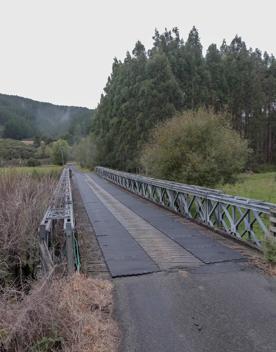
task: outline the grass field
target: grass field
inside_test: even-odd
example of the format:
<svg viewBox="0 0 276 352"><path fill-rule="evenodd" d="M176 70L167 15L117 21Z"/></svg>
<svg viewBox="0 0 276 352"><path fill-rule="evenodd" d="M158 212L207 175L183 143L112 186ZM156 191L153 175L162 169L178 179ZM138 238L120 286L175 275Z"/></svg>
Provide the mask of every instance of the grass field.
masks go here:
<svg viewBox="0 0 276 352"><path fill-rule="evenodd" d="M234 184L219 185L217 188L222 189L226 193L233 195L237 195L249 198L254 199L265 201L273 203L276 203L276 172L265 172L267 173L246 174L242 174L239 176L238 181Z"/></svg>
<svg viewBox="0 0 276 352"><path fill-rule="evenodd" d="M0 168L0 175L6 173L11 173L28 175L40 177L41 176L47 176L58 177L62 170L62 166L52 165L44 165L46 166L28 167L4 167Z"/></svg>

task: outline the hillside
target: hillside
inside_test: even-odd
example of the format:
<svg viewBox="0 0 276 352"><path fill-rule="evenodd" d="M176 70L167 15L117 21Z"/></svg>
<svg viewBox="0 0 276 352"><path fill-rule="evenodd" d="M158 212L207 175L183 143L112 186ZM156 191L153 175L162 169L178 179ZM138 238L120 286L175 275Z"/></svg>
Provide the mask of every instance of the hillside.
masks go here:
<svg viewBox="0 0 276 352"><path fill-rule="evenodd" d="M91 109L80 107L64 106L60 106L49 103L40 102L17 96L0 94L0 137L19 139L27 138L36 136L57 137L67 134L71 126L82 131L84 124L86 129L90 123L93 112Z"/></svg>

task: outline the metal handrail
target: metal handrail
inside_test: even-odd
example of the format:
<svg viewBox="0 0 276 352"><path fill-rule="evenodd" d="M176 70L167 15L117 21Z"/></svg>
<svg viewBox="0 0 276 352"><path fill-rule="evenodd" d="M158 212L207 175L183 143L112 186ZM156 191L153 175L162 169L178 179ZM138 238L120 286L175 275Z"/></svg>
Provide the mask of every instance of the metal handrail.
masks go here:
<svg viewBox="0 0 276 352"><path fill-rule="evenodd" d="M271 235L270 230L270 213L276 211L276 204L247 198L229 195L224 193L220 190L212 189L198 186L183 184L171 181L156 179L142 175L128 173L98 166L95 172L102 177L140 196L180 214L187 218L193 219L216 230L220 230L240 240L246 240L261 250L263 240Z"/></svg>
<svg viewBox="0 0 276 352"><path fill-rule="evenodd" d="M53 266L55 259L53 254L54 250L52 245L54 236L55 224L58 221L63 221L63 229L66 241L66 252L68 272L71 273L76 270L79 271L80 265L80 261L77 240L75 234L75 223L73 207L73 202L70 178L70 168L64 168L52 197L48 208L39 227L40 250L42 266L44 271L48 271L48 268Z"/></svg>
<svg viewBox="0 0 276 352"><path fill-rule="evenodd" d="M119 171L108 168L97 166L95 170L99 175L104 176L105 173L111 173L115 175L122 176L132 180L144 182L152 185L167 188L171 190L178 191L182 192L183 191L190 193L192 195L197 195L204 196L213 200L225 201L227 203L231 203L231 205L245 205L251 209L261 210L265 212L270 212L270 209L275 208L276 210L276 204L263 201L259 200L251 199L245 197L235 196L224 193L220 190L214 189L198 186L193 185L189 185L172 181L157 179L137 174L135 174Z"/></svg>

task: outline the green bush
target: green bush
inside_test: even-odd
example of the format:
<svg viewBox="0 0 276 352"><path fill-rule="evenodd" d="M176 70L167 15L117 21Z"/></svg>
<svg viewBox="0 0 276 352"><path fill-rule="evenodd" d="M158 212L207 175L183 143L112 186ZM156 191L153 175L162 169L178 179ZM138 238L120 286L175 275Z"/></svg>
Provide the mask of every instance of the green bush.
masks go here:
<svg viewBox="0 0 276 352"><path fill-rule="evenodd" d="M31 167L40 166L41 164L39 160L32 158L31 158L27 160L26 166Z"/></svg>
<svg viewBox="0 0 276 352"><path fill-rule="evenodd" d="M196 112L189 111L175 117L156 127L152 132L150 138L150 143L144 146L141 156L141 163L145 172L154 177L192 184L208 186L212 186L220 183L231 182L239 172L243 170L248 159L250 152L247 141L242 139L230 126L225 115L217 115L212 112L204 110L200 110Z"/></svg>
<svg viewBox="0 0 276 352"><path fill-rule="evenodd" d="M60 139L55 142L52 145L51 152L50 150L52 162L57 165L63 165L67 162L69 154L69 146L67 142L67 141Z"/></svg>
<svg viewBox="0 0 276 352"><path fill-rule="evenodd" d="M4 160L21 159L26 159L33 158L35 153L35 149L33 146L27 145L26 145L20 141L9 139L0 139L0 159Z"/></svg>
<svg viewBox="0 0 276 352"><path fill-rule="evenodd" d="M81 167L91 169L95 166L97 154L96 144L92 135L88 135L87 137L81 139L81 140L78 144L74 146L73 151L73 156L75 160L79 163Z"/></svg>

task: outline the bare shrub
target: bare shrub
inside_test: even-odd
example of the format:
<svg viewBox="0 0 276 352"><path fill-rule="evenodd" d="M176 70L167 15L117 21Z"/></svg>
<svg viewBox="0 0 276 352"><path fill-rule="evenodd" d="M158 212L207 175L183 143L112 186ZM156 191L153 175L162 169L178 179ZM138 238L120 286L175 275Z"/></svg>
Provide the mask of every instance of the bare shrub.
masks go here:
<svg viewBox="0 0 276 352"><path fill-rule="evenodd" d="M21 173L10 171L5 171L0 173L0 238L0 286L4 286L12 282L16 281L17 285L22 286L25 279L33 276L38 259L38 253L37 228L47 207L50 198L56 183L56 177L50 176L46 174L41 175L35 174Z"/></svg>
<svg viewBox="0 0 276 352"><path fill-rule="evenodd" d="M4 352L12 351L19 352L57 351L74 352L111 352L116 350L118 339L118 329L111 316L112 312L112 286L110 282L105 280L87 278L80 274L75 274L69 278L51 279L50 276L43 281L38 283L29 294L19 299L15 303L13 294L7 296L0 304L0 350Z"/></svg>

